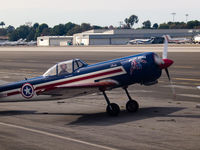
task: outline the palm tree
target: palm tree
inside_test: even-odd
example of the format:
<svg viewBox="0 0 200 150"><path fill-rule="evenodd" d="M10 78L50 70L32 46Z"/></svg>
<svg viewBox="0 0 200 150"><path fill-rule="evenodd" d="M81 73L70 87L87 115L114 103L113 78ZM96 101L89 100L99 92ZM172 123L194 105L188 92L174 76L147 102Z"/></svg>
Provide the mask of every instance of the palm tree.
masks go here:
<svg viewBox="0 0 200 150"><path fill-rule="evenodd" d="M2 26L2 29L5 24L3 21L2 21L0 22L0 26Z"/></svg>

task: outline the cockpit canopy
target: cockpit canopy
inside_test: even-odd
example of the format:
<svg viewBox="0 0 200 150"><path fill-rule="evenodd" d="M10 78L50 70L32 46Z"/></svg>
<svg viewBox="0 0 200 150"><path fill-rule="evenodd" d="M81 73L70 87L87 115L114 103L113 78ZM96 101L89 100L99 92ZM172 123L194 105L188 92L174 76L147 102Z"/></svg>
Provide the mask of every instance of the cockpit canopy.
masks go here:
<svg viewBox="0 0 200 150"><path fill-rule="evenodd" d="M70 60L58 63L46 71L43 75L44 76L58 76L67 75L72 73L80 68L87 66L88 65L79 59L72 59L74 60Z"/></svg>

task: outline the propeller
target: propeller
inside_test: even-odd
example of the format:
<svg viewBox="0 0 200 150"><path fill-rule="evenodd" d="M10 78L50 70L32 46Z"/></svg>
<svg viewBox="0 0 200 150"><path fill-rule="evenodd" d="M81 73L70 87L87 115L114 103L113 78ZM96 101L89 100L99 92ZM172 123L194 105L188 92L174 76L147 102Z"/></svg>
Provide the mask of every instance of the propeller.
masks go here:
<svg viewBox="0 0 200 150"><path fill-rule="evenodd" d="M162 57L163 59L167 59L168 49L168 40L165 34L164 39L164 47Z"/></svg>
<svg viewBox="0 0 200 150"><path fill-rule="evenodd" d="M176 94L175 89L173 84L169 73L168 68L165 68L165 71L169 80L171 88L173 95L174 99L176 99Z"/></svg>
<svg viewBox="0 0 200 150"><path fill-rule="evenodd" d="M171 89L174 97L176 100L176 94L175 89L170 76L168 68L171 64L172 66L173 61L169 59L167 59L168 49L168 40L166 36L164 36L164 47L162 56L164 63L161 67L163 70L164 68L167 75L168 79L170 83Z"/></svg>

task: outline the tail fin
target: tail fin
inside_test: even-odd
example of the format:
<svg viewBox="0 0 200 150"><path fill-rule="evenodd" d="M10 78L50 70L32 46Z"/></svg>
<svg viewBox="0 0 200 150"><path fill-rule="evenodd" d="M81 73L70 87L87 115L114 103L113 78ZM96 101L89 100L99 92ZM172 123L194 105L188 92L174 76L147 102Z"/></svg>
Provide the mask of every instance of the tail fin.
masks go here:
<svg viewBox="0 0 200 150"><path fill-rule="evenodd" d="M163 35L167 38L168 42L172 39L170 35Z"/></svg>

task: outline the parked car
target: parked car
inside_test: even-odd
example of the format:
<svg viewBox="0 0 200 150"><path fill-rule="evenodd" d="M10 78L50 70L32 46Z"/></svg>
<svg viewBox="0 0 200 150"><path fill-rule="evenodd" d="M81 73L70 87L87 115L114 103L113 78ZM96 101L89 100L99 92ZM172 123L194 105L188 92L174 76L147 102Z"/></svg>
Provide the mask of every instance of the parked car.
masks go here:
<svg viewBox="0 0 200 150"><path fill-rule="evenodd" d="M193 42L194 43L199 43L200 45L200 34L199 34L195 36L194 35Z"/></svg>

